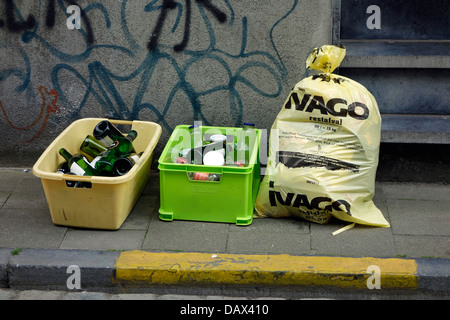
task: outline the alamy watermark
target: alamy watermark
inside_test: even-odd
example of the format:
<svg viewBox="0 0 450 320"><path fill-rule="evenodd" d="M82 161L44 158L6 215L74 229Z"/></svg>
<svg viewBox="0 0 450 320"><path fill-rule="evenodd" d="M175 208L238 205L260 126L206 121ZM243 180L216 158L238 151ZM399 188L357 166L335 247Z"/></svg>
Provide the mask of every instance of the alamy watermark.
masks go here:
<svg viewBox="0 0 450 320"><path fill-rule="evenodd" d="M367 7L366 13L371 15L367 19L366 24L367 28L371 30L376 29L381 29L381 10L379 6L375 5L371 5ZM72 30L75 29L81 29L81 10L79 6L75 5L71 5L67 8L66 12L71 15L67 20L66 24L68 29Z"/></svg>
<svg viewBox="0 0 450 320"><path fill-rule="evenodd" d="M81 270L79 266L75 265L70 265L67 269L66 273L71 274L68 278L66 282L66 285L69 290L80 289L81 289Z"/></svg>
<svg viewBox="0 0 450 320"><path fill-rule="evenodd" d="M66 12L72 15L67 19L67 20L66 24L68 29L72 30L75 29L81 29L81 11L79 6L75 5L71 5L67 8Z"/></svg>
<svg viewBox="0 0 450 320"><path fill-rule="evenodd" d="M375 5L371 5L367 8L366 12L367 14L371 14L368 18L366 22L366 25L369 30L377 29L381 29L381 10L379 6Z"/></svg>
<svg viewBox="0 0 450 320"><path fill-rule="evenodd" d="M367 273L370 274L366 282L367 288L370 290L377 289L381 289L381 269L376 265L372 265L367 268Z"/></svg>

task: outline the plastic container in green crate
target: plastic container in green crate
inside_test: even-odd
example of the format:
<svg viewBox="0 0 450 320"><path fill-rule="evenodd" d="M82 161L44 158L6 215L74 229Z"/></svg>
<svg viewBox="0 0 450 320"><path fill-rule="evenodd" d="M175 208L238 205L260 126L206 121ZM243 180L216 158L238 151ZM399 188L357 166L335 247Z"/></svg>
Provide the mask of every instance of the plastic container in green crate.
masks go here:
<svg viewBox="0 0 450 320"><path fill-rule="evenodd" d="M175 128L159 159L160 183L160 203L159 216L161 220L169 221L176 220L189 220L213 222L235 223L237 225L248 225L252 223L254 206L260 183L259 145L261 138L261 130L254 129L256 134L250 149L250 158L249 165L244 167L232 166L217 166L173 163L177 156L172 156L172 150L178 150L190 145L189 125L180 125ZM201 126L202 135L215 134L233 135L236 143L242 128L219 127ZM220 181L210 181L192 180L189 176L189 172L202 172L220 174Z"/></svg>

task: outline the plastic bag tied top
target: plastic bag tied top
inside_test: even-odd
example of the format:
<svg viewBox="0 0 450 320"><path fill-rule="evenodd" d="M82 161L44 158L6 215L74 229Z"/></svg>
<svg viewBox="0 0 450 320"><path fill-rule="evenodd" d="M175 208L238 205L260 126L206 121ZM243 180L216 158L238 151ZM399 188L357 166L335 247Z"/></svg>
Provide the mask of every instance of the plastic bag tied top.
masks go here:
<svg viewBox="0 0 450 320"><path fill-rule="evenodd" d="M346 53L345 47L341 46L326 45L319 48L315 48L309 56L306 61L306 68L315 70L319 71L323 73L332 73L340 64L344 58Z"/></svg>

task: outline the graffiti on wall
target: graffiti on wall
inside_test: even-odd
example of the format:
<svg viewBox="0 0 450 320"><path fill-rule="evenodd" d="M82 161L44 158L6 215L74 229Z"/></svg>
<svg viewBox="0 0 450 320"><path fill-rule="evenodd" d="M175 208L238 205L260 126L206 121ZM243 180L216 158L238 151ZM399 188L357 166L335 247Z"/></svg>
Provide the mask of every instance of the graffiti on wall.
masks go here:
<svg viewBox="0 0 450 320"><path fill-rule="evenodd" d="M40 111L36 119L29 124L24 126L19 126L14 124L9 118L4 107L0 100L0 108L7 122L13 129L18 130L27 130L33 127L39 127L37 133L30 139L23 142L30 142L34 140L39 137L42 133L46 125L48 119L51 113L59 113L60 111L57 105L58 95L57 91L54 89L48 91L47 87L41 86L38 89L42 99L42 103Z"/></svg>
<svg viewBox="0 0 450 320"><path fill-rule="evenodd" d="M180 106L175 102L181 94L185 99L184 112L190 113L193 120L200 120L207 125L212 124L201 101L207 96L226 92L231 125L241 125L244 107L242 93L243 87L262 97L274 98L279 96L287 78L287 71L275 45L273 33L279 23L288 17L297 6L298 0L294 0L286 12L282 12L267 34L271 48L248 50L249 18L243 13L237 13L229 0L150 0L137 6L135 1L120 0L120 14L115 14L109 1L99 1L83 6L84 1L66 0L38 0L36 12L31 12L18 0L5 0L0 10L0 33L11 33L6 40L0 40L0 56L3 50L14 51L15 63L7 67L0 67L0 104L3 116L10 127L16 130L34 130L28 142L41 136L49 117L64 116L72 120L84 116L85 109L95 105L101 108L105 117L127 119L139 119L142 113L149 114L170 133L175 127L166 118L169 111ZM67 8L74 5L80 7L81 28L64 31L71 34L76 33L76 50L69 50L59 43L52 30L66 25L66 20L73 17ZM12 109L3 98L7 95L26 96L29 101L39 105L40 109L30 107L28 119L35 119L24 125L15 125ZM202 87L194 84L189 76L199 65L214 64L216 69L221 70L222 78L213 83ZM239 37L233 36L237 50L222 46L216 32L218 27L239 30ZM153 86L160 81L157 69L163 66L171 76L169 89L165 95L150 93ZM40 48L39 55L49 57L48 73L41 77L33 76L35 63L32 56L36 47ZM262 70L272 85L270 89L248 76L254 70ZM136 8L140 8L139 17L146 17L138 22L145 27L139 36L134 32ZM118 67L107 60L113 56L121 56L131 68ZM194 30L202 29L202 47L197 47L191 43L195 37ZM120 30L121 43L107 38L108 30ZM176 43L165 38L167 34L176 35ZM73 90L77 91L76 99L73 98ZM19 41L12 41L13 37L20 37Z"/></svg>

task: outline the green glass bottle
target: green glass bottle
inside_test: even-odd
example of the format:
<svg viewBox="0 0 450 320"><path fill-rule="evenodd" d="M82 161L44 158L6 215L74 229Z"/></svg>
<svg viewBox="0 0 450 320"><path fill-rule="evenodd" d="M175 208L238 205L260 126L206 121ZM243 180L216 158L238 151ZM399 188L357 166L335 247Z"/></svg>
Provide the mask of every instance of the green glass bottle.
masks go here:
<svg viewBox="0 0 450 320"><path fill-rule="evenodd" d="M110 157L106 157L102 155L100 155L93 159L91 163L91 165L103 176L114 176L113 168L114 162L117 158Z"/></svg>
<svg viewBox="0 0 450 320"><path fill-rule="evenodd" d="M80 151L85 155L89 156L92 158L94 158L98 156L102 153L108 150L108 148L106 147L98 140L91 135L87 135L80 147Z"/></svg>
<svg viewBox="0 0 450 320"><path fill-rule="evenodd" d="M66 180L65 182L67 187L74 188L82 188L91 186L91 183L89 182L76 181L70 180ZM57 171L56 169L56 173L62 174L75 175L77 175L75 173L71 172L68 166L68 162L66 161L63 162L63 163L59 165Z"/></svg>
<svg viewBox="0 0 450 320"><path fill-rule="evenodd" d="M113 167L113 171L115 175L120 176L121 176L129 172L139 159L139 155L135 154L130 154L129 156L125 157L119 158L114 162Z"/></svg>
<svg viewBox="0 0 450 320"><path fill-rule="evenodd" d="M123 137L123 136L122 132L109 121L107 120L103 120L97 124L93 131L93 136L99 141L106 147L108 147L116 141L119 137Z"/></svg>
<svg viewBox="0 0 450 320"><path fill-rule="evenodd" d="M79 154L73 156L64 148L59 149L59 153L68 163L68 168L69 166L71 172L75 173L77 175L82 175L89 176L98 175L99 173L96 169L91 166L89 162L83 155Z"/></svg>
<svg viewBox="0 0 450 320"><path fill-rule="evenodd" d="M113 143L113 144L108 147L107 153L115 154L117 156L123 155L131 153L136 153L136 152L133 146L133 142L136 138L137 137L137 133L135 130L131 130L126 137L118 137Z"/></svg>
<svg viewBox="0 0 450 320"><path fill-rule="evenodd" d="M92 161L92 165L103 175L108 175L112 176L117 175L114 168L114 164L117 159L127 157L131 154L136 153L133 144L133 140L137 137L137 133L135 130L131 130L126 137L118 137L116 141L104 152L99 155Z"/></svg>
<svg viewBox="0 0 450 320"><path fill-rule="evenodd" d="M62 174L66 174L70 172L69 165L68 167L68 163L69 162L65 161L59 165L56 171L56 173Z"/></svg>

